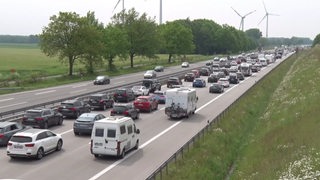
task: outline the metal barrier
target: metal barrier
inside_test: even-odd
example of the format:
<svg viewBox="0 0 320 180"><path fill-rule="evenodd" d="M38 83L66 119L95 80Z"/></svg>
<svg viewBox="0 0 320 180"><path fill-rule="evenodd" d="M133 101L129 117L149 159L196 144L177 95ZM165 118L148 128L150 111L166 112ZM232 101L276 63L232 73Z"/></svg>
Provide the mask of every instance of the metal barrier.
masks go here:
<svg viewBox="0 0 320 180"><path fill-rule="evenodd" d="M158 174L159 174L161 180L163 175L164 170L168 175L168 165L173 162L172 161L176 162L178 157L179 157L180 155L183 160L184 153L185 151L189 152L190 146L192 146L196 141L200 139L201 135L203 138L205 133L209 131L207 130L212 127L213 124L219 122L229 111L233 106L237 104L237 102L249 92L249 90L253 88L269 74L279 67L279 65L283 63L286 60L283 60L283 61L265 75L265 76L258 80L258 81L239 97L232 102L228 107L210 121L208 122L207 126L203 128L194 136L179 149L167 160L148 177L147 180L155 180ZM290 54L290 55L286 57L286 59L290 57L292 54Z"/></svg>

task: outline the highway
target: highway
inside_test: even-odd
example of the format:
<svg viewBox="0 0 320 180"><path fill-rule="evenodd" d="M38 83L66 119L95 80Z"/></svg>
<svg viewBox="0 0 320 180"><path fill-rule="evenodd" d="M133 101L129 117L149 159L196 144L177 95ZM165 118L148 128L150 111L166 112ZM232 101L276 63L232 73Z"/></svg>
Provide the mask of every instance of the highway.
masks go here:
<svg viewBox="0 0 320 180"><path fill-rule="evenodd" d="M200 130L207 125L207 121L211 121L215 117L253 85L268 72L286 58L284 58L264 68L259 72L254 74L238 84L226 89L224 93L220 94L209 94L208 86L204 88L197 88L197 94L199 98L197 113L187 119L177 120L169 120L164 111L164 105L159 105L159 110L149 113L141 113L140 119L136 120L137 128L141 130L140 139L140 145L139 149L128 153L124 159L120 159L113 157L104 157L97 160L90 152L90 136L75 136L72 129L74 119L65 119L62 126L51 127L50 129L57 133L62 134L64 142L62 151L53 153L46 156L41 160L23 159L11 159L6 154L6 147L0 147L0 179L46 180L57 179L64 180L71 179L84 180L88 179L92 180L99 179L145 179L184 144ZM38 103L45 99L53 99L59 96L67 96L70 92L70 87L78 87L73 89L76 92L83 89L100 88L105 88L101 86L93 86L91 81L79 83L51 88L2 96L1 95L0 108L5 109L26 105L32 102ZM111 80L112 84L119 83L124 83L134 78L142 79L143 72L115 78ZM166 69L164 73L170 73L182 67L172 67L174 68ZM110 108L106 111L94 111L108 116L110 113ZM192 86L191 82L184 82L184 86ZM197 65L193 65L188 69L193 69ZM161 86L164 91L166 86Z"/></svg>

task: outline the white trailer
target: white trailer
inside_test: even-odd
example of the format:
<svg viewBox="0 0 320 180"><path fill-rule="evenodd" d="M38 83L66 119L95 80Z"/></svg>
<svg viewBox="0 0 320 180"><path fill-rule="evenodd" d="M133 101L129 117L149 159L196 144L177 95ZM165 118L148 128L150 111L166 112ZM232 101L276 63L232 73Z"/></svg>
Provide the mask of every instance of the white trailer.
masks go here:
<svg viewBox="0 0 320 180"><path fill-rule="evenodd" d="M252 65L248 63L241 63L239 69L240 67L240 73L241 71L244 75L245 76L251 76L252 74Z"/></svg>
<svg viewBox="0 0 320 180"><path fill-rule="evenodd" d="M192 88L182 87L178 88L176 88L167 90L166 93L165 114L169 116L171 118L176 118L189 117L189 115L194 114L196 110L197 106L197 102L198 98L196 94L196 90Z"/></svg>

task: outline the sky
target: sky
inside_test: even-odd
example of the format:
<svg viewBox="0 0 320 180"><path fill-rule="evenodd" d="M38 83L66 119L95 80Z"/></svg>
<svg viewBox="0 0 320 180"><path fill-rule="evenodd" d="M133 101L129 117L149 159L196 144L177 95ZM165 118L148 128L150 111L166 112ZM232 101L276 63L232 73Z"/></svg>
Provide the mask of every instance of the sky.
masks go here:
<svg viewBox="0 0 320 180"><path fill-rule="evenodd" d="M238 29L240 24L241 18L233 9L234 9L242 16L252 11L256 11L244 18L244 30L254 28L258 28L262 33L264 38L266 35L266 18L261 22L266 13L264 3L268 13L276 15L269 15L269 20L268 37L283 37L287 38L296 37L306 37L312 40L320 33L320 0L228 0L162 0L162 22L188 18L192 20L197 19L209 19L221 25L226 24L234 27ZM84 17L88 11L94 12L97 19L102 23L106 25L111 22L111 16L122 11L122 0L114 10L118 0L0 0L0 35L30 35L41 34L43 27L48 26L50 17L59 14L59 12L74 12ZM159 23L159 18L160 0L124 0L124 7L126 10L133 8L141 14L145 13L150 17L155 19L156 23Z"/></svg>

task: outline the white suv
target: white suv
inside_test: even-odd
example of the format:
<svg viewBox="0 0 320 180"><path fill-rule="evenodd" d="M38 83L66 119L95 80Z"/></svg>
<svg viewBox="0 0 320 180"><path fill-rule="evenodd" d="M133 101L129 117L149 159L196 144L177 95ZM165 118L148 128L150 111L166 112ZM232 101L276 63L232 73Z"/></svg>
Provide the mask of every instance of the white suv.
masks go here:
<svg viewBox="0 0 320 180"><path fill-rule="evenodd" d="M14 134L9 141L7 145L7 155L11 157L11 158L20 157L34 157L37 159L42 159L43 156L53 151L59 151L62 149L63 141L61 135L53 133L53 132L47 129L28 129L28 130Z"/></svg>

